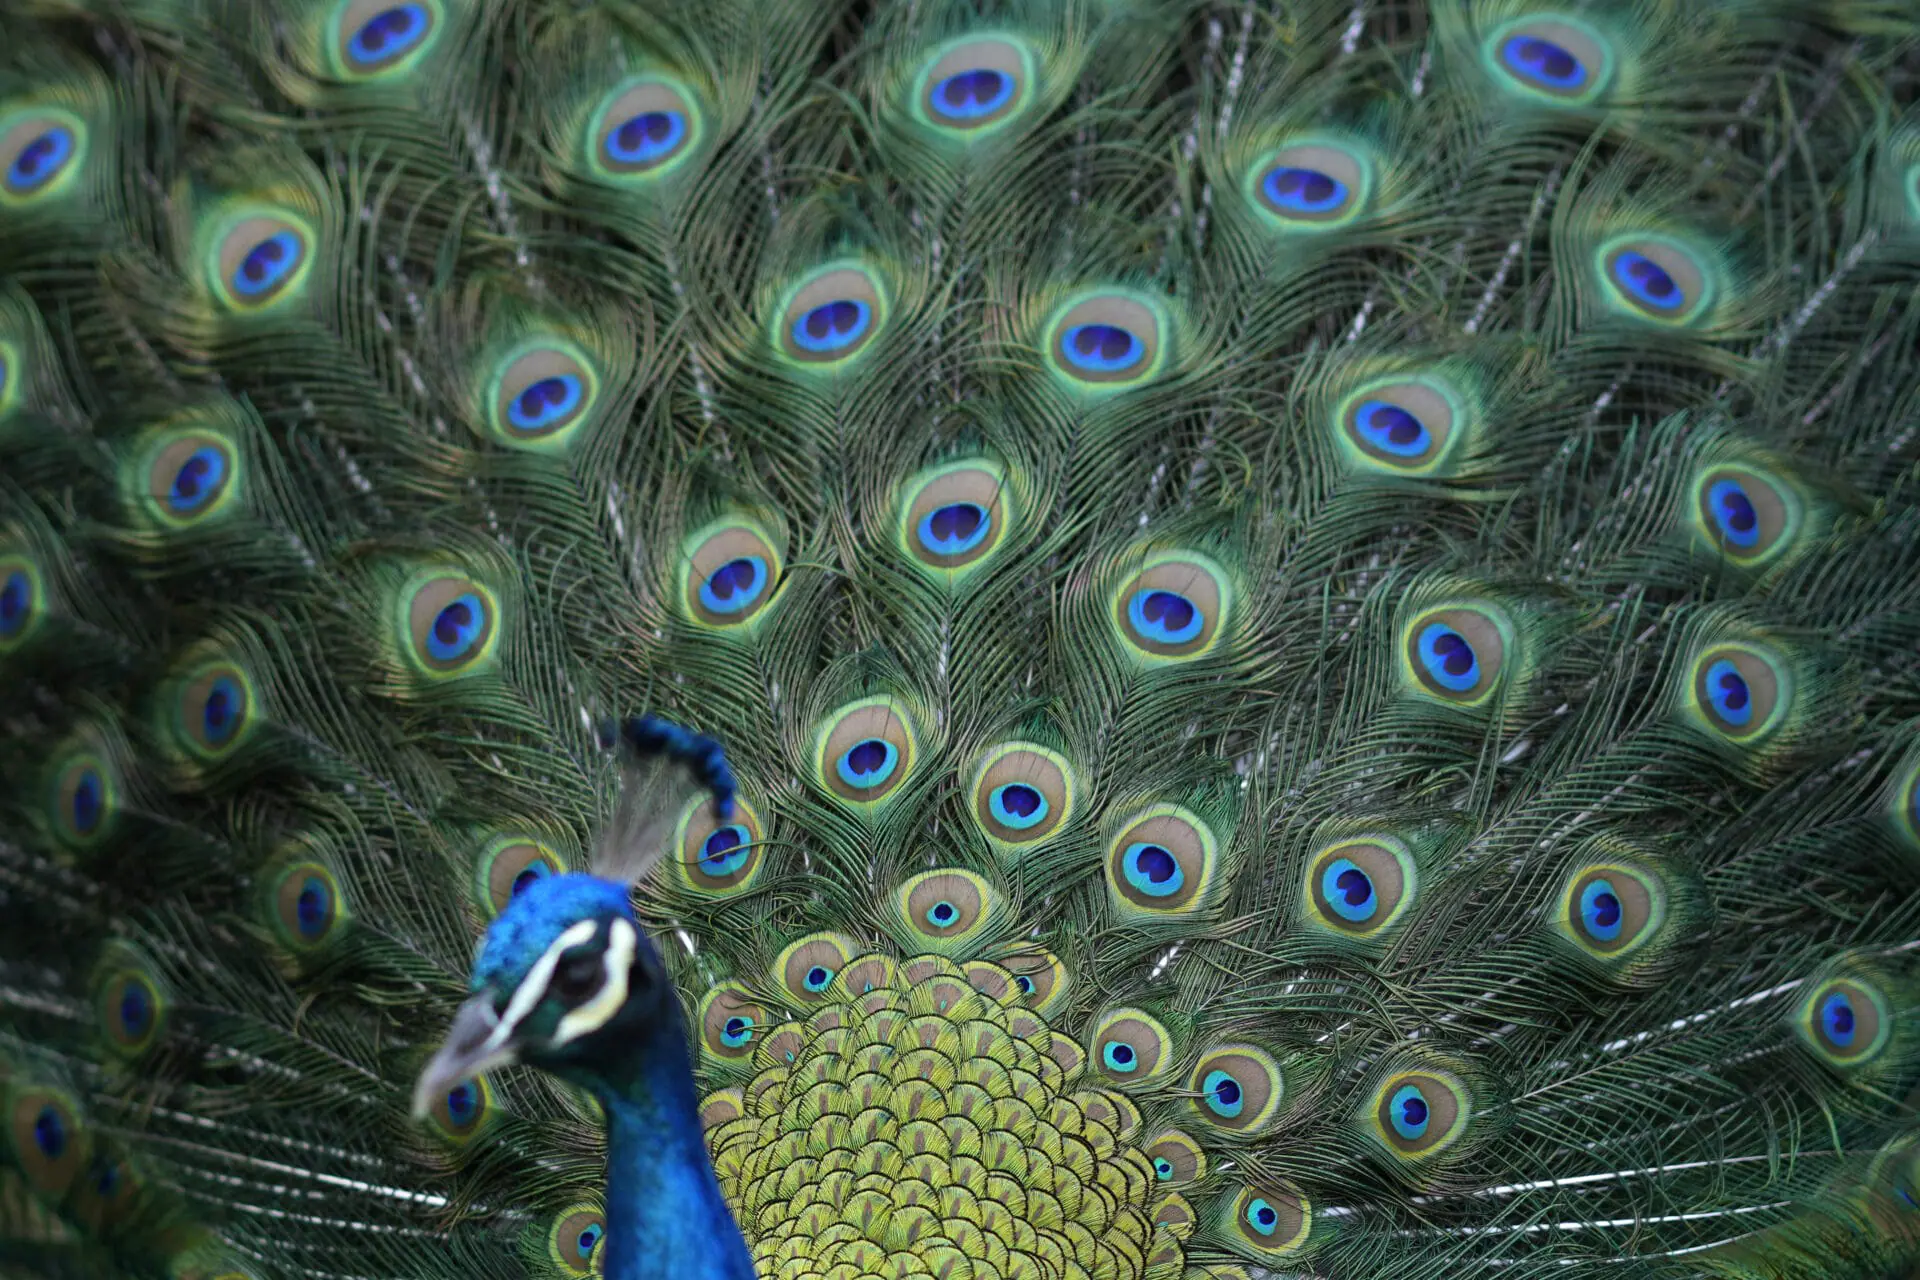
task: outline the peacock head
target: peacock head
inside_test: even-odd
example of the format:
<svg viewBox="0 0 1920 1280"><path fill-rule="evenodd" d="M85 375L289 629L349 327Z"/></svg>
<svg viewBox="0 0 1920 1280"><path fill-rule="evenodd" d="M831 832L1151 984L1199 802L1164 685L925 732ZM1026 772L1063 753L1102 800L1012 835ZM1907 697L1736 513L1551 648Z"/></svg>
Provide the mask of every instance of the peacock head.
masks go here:
<svg viewBox="0 0 1920 1280"><path fill-rule="evenodd" d="M533 880L507 905L485 934L471 977L472 996L462 1005L443 1044L421 1075L412 1102L416 1118L425 1117L433 1103L462 1082L507 1065L527 1063L585 1087L643 1056L648 1042L679 1039L667 1033L680 1027L680 1010L659 955L633 916L626 884L576 872Z"/></svg>

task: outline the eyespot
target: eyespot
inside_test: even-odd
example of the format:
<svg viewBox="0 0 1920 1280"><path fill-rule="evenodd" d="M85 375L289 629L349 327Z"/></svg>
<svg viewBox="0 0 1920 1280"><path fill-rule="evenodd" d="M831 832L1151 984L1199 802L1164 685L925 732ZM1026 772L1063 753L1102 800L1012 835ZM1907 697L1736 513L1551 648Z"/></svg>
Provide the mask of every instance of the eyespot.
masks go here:
<svg viewBox="0 0 1920 1280"><path fill-rule="evenodd" d="M12 1095L9 1130L15 1161L37 1194L50 1201L64 1195L87 1162L90 1139L73 1100L60 1091L45 1087L18 1088Z"/></svg>
<svg viewBox="0 0 1920 1280"><path fill-rule="evenodd" d="M1405 630L1405 650L1408 673L1416 687L1443 701L1470 706L1486 702L1500 685L1511 643L1511 625L1503 616L1484 606L1457 605L1428 611L1417 616Z"/></svg>
<svg viewBox="0 0 1920 1280"><path fill-rule="evenodd" d="M101 757L89 751L75 751L63 758L53 772L52 816L55 836L71 848L87 848L108 837L117 815L117 789L113 772Z"/></svg>
<svg viewBox="0 0 1920 1280"><path fill-rule="evenodd" d="M566 1274L587 1275L595 1273L594 1260L603 1245L606 1229L604 1216L599 1209L588 1205L577 1205L566 1210L556 1218L548 1234L548 1252L553 1262Z"/></svg>
<svg viewBox="0 0 1920 1280"><path fill-rule="evenodd" d="M1750 646L1718 645L1705 650L1693 663L1692 689L1694 709L1709 729L1734 742L1756 742L1767 736L1784 717L1791 701L1792 685L1787 669L1769 654Z"/></svg>
<svg viewBox="0 0 1920 1280"><path fill-rule="evenodd" d="M1264 1128L1277 1112L1284 1095L1283 1078L1273 1058L1264 1051L1249 1045L1228 1045L1204 1054L1191 1073L1190 1082L1196 1114L1207 1125L1242 1133L1251 1133Z"/></svg>
<svg viewBox="0 0 1920 1280"><path fill-rule="evenodd" d="M713 987L702 999L699 1008L699 1022L703 1050L721 1065L744 1065L750 1060L759 1041L771 1032L777 1021L768 1009L755 999L746 987L736 982L722 982Z"/></svg>
<svg viewBox="0 0 1920 1280"><path fill-rule="evenodd" d="M45 612L45 596L37 565L25 556L14 554L0 554L0 654L20 646L33 632Z"/></svg>
<svg viewBox="0 0 1920 1280"><path fill-rule="evenodd" d="M1042 1016L1048 1016L1064 1004L1071 989L1064 964L1057 956L1045 951L1030 951L1004 956L999 963L1012 974L1015 986L1021 991L1024 1005Z"/></svg>
<svg viewBox="0 0 1920 1280"><path fill-rule="evenodd" d="M175 437L158 449L149 465L146 493L151 511L164 522L173 525L191 525L227 507L229 498L238 490L238 459L228 442L213 434L194 432Z"/></svg>
<svg viewBox="0 0 1920 1280"><path fill-rule="evenodd" d="M780 311L775 340L778 347L788 358L810 366L834 365L862 351L879 331L885 315L883 295L876 277L862 265L840 264L818 271L792 292Z"/></svg>
<svg viewBox="0 0 1920 1280"><path fill-rule="evenodd" d="M312 231L287 216L258 214L238 219L218 239L211 263L213 292L230 310L253 311L301 292L310 269Z"/></svg>
<svg viewBox="0 0 1920 1280"><path fill-rule="evenodd" d="M598 394L598 379L583 353L570 345L548 338L503 360L492 380L488 395L493 433L510 444L558 444L591 413Z"/></svg>
<svg viewBox="0 0 1920 1280"><path fill-rule="evenodd" d="M1403 843L1382 834L1336 842L1318 851L1307 862L1304 898L1310 922L1345 938L1376 938L1399 920L1415 896L1417 877L1412 856Z"/></svg>
<svg viewBox="0 0 1920 1280"><path fill-rule="evenodd" d="M1567 882L1557 923L1560 931L1586 952L1608 959L1626 956L1656 936L1668 912L1665 888L1651 873L1611 861L1577 868Z"/></svg>
<svg viewBox="0 0 1920 1280"><path fill-rule="evenodd" d="M416 0L350 0L339 11L331 29L336 72L344 78L365 78L398 71L416 63L434 36L441 17L436 6Z"/></svg>
<svg viewBox="0 0 1920 1280"><path fill-rule="evenodd" d="M515 833L496 835L487 841L476 861L472 887L475 903L488 918L498 915L514 898L539 879L565 873L565 862L551 846L530 836Z"/></svg>
<svg viewBox="0 0 1920 1280"><path fill-rule="evenodd" d="M145 1053L161 1036L169 1008L154 980L140 968L123 963L108 969L95 986L95 1013L105 1044L117 1055L132 1058Z"/></svg>
<svg viewBox="0 0 1920 1280"><path fill-rule="evenodd" d="M1163 325L1160 314L1143 297L1117 293L1096 293L1066 308L1051 325L1048 349L1056 372L1078 384L1110 390L1142 382L1158 371L1162 363Z"/></svg>
<svg viewBox="0 0 1920 1280"><path fill-rule="evenodd" d="M1839 976L1814 985L1800 1005L1798 1022L1802 1036L1823 1060L1838 1068L1856 1068L1879 1056L1892 1037L1895 1024L1894 1012L1885 994L1862 977Z"/></svg>
<svg viewBox="0 0 1920 1280"><path fill-rule="evenodd" d="M220 758L238 747L251 728L257 699L251 680L239 666L223 662L205 666L189 674L180 687L174 736L194 756L208 761Z"/></svg>
<svg viewBox="0 0 1920 1280"><path fill-rule="evenodd" d="M602 177L630 181L657 178L677 167L692 151L701 134L701 118L684 86L656 74L634 78L613 91L595 114L590 131L590 163Z"/></svg>
<svg viewBox="0 0 1920 1280"><path fill-rule="evenodd" d="M465 1145L480 1133L494 1113L494 1102L490 1088L483 1077L472 1077L458 1083L435 1100L429 1112L429 1120L440 1138L455 1145Z"/></svg>
<svg viewBox="0 0 1920 1280"><path fill-rule="evenodd" d="M1151 1086L1172 1069L1174 1054L1171 1038L1163 1024L1139 1009L1120 1009L1109 1012L1095 1025L1090 1042L1090 1058L1096 1069L1113 1085L1124 1088Z"/></svg>
<svg viewBox="0 0 1920 1280"><path fill-rule="evenodd" d="M345 904L339 881L327 867L315 862L297 862L284 867L271 883L272 925L279 942L297 952L309 952L325 946L335 938L344 922Z"/></svg>
<svg viewBox="0 0 1920 1280"><path fill-rule="evenodd" d="M1610 45L1584 23L1561 17L1527 19L1498 29L1486 49L1501 81L1508 87L1561 104L1576 105L1592 101L1606 89L1612 77L1613 61Z"/></svg>
<svg viewBox="0 0 1920 1280"><path fill-rule="evenodd" d="M800 1004L815 1004L824 1000L835 979L855 954L856 944L845 936L832 933L817 933L805 937L785 947L776 961L775 968L785 989Z"/></svg>
<svg viewBox="0 0 1920 1280"><path fill-rule="evenodd" d="M947 47L937 55L918 81L917 100L925 120L935 127L971 138L992 132L1018 114L1031 101L1034 78L1034 57L1025 46L1005 38L973 38Z"/></svg>
<svg viewBox="0 0 1920 1280"><path fill-rule="evenodd" d="M1106 866L1110 892L1120 910L1134 914L1173 915L1197 909L1209 894L1219 853L1212 832L1192 813L1173 805L1161 805L1135 816L1109 845Z"/></svg>
<svg viewBox="0 0 1920 1280"><path fill-rule="evenodd" d="M1460 395L1451 385L1438 378L1423 375L1373 382L1342 399L1337 414L1337 437L1350 458L1365 470L1411 475L1436 473L1446 461L1465 418Z"/></svg>
<svg viewBox="0 0 1920 1280"><path fill-rule="evenodd" d="M947 577L983 561L1003 543L1015 508L999 466L983 460L948 464L923 474L913 482L903 509L900 533L901 544L913 562Z"/></svg>
<svg viewBox="0 0 1920 1280"><path fill-rule="evenodd" d="M1169 553L1153 556L1145 566L1124 581L1112 599L1113 618L1119 634L1129 647L1147 661L1180 661L1195 658L1209 651L1218 639L1232 601L1232 591L1225 573L1209 559L1190 553Z"/></svg>
<svg viewBox="0 0 1920 1280"><path fill-rule="evenodd" d="M846 705L831 716L817 737L816 766L820 782L833 794L850 803L864 805L876 803L894 792L906 779L914 766L915 738L903 708L891 698L874 697Z"/></svg>
<svg viewBox="0 0 1920 1280"><path fill-rule="evenodd" d="M1464 1131L1472 1111L1465 1090L1458 1080L1438 1072L1404 1071L1389 1075L1375 1090L1371 1110L1374 1136L1393 1154L1403 1157L1430 1157L1456 1141Z"/></svg>
<svg viewBox="0 0 1920 1280"><path fill-rule="evenodd" d="M1891 809L1897 827L1910 844L1920 847L1920 755L1914 755L1896 778L1892 791Z"/></svg>
<svg viewBox="0 0 1920 1280"><path fill-rule="evenodd" d="M1015 742L989 749L976 769L972 785L973 816L985 835L999 845L1022 847L1040 842L1055 832L1071 815L1074 797L1071 767L1063 756L1032 743Z"/></svg>
<svg viewBox="0 0 1920 1280"><path fill-rule="evenodd" d="M448 574L425 578L406 598L407 633L411 641L410 656L429 673L444 675L472 671L493 655L496 640L498 607L490 591L470 578Z"/></svg>
<svg viewBox="0 0 1920 1280"><path fill-rule="evenodd" d="M1324 141L1283 146L1255 168L1252 193L1255 204L1275 221L1290 230L1321 230L1348 223L1365 210L1371 187L1371 167L1366 157L1349 148Z"/></svg>
<svg viewBox="0 0 1920 1280"><path fill-rule="evenodd" d="M955 868L920 873L906 880L895 895L896 908L909 938L916 944L944 956L969 951L992 922L997 898L990 884L981 876Z"/></svg>
<svg viewBox="0 0 1920 1280"><path fill-rule="evenodd" d="M1753 468L1742 466L1718 466L1703 471L1695 483L1695 522L1702 535L1730 560L1744 566L1756 566L1767 562L1790 545L1799 523L1799 500L1786 487Z"/></svg>
<svg viewBox="0 0 1920 1280"><path fill-rule="evenodd" d="M758 879L763 865L764 839L762 821L750 804L736 796L733 811L725 821L715 816L710 797L701 794L688 802L676 829L675 846L681 854L674 862L674 879L680 887L704 896L728 896L748 891Z"/></svg>
<svg viewBox="0 0 1920 1280"><path fill-rule="evenodd" d="M79 170L86 150L87 131L84 122L69 112L46 106L25 110L0 124L0 197L0 203L15 204L46 198L68 187Z"/></svg>
<svg viewBox="0 0 1920 1280"><path fill-rule="evenodd" d="M1244 1186L1228 1204L1227 1242L1238 1251L1262 1258L1277 1258L1298 1251L1309 1237L1312 1213L1309 1201L1294 1185L1283 1181L1268 1184Z"/></svg>
<svg viewBox="0 0 1920 1280"><path fill-rule="evenodd" d="M742 521L730 521L704 528L688 539L685 555L685 604L693 619L712 627L734 627L750 621L770 602L781 577L782 563L770 537L758 526Z"/></svg>
<svg viewBox="0 0 1920 1280"><path fill-rule="evenodd" d="M1152 1164L1157 1187L1174 1187L1188 1185L1204 1177L1208 1168L1205 1150L1187 1134L1178 1130L1168 1129L1148 1139L1143 1145L1144 1152Z"/></svg>
<svg viewBox="0 0 1920 1280"><path fill-rule="evenodd" d="M1711 294L1711 281L1704 266L1689 251L1676 242L1647 236L1628 236L1609 242L1601 251L1601 274L1606 288L1618 307L1640 317L1676 324L1689 321L1703 310Z"/></svg>

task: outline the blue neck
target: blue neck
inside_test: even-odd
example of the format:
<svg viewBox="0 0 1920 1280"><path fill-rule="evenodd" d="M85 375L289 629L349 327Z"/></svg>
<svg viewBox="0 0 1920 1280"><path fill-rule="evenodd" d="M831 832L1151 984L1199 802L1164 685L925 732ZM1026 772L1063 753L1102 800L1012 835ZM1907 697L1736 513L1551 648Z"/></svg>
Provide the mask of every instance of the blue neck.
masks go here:
<svg viewBox="0 0 1920 1280"><path fill-rule="evenodd" d="M608 1172L605 1208L604 1272L606 1280L754 1280L755 1272L749 1251L721 1192L704 1142L685 1040L681 1034L648 1035L643 1048L608 1073L581 1080L604 1106L608 1127Z"/></svg>

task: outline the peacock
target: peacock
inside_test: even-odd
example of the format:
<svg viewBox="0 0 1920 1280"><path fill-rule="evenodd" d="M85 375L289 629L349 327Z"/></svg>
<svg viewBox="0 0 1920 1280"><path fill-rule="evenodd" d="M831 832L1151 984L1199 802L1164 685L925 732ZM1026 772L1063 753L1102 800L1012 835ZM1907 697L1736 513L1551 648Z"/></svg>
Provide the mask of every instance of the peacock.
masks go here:
<svg viewBox="0 0 1920 1280"><path fill-rule="evenodd" d="M0 106L0 1276L151 1280L640 1280L1910 1280L1920 1249L1920 9L1893 0L4 0Z"/></svg>

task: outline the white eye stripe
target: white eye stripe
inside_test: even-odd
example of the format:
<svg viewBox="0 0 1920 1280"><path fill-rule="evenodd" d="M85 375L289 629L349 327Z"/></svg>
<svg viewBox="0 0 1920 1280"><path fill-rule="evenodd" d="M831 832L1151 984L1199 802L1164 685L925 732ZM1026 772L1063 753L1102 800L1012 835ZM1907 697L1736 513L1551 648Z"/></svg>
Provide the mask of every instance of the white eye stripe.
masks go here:
<svg viewBox="0 0 1920 1280"><path fill-rule="evenodd" d="M597 994L585 1004L563 1016L557 1027L553 1041L555 1047L563 1045L604 1025L625 1002L628 992L628 978L637 947L637 932L626 920L616 918L610 924L608 946L602 956L604 980Z"/></svg>
<svg viewBox="0 0 1920 1280"><path fill-rule="evenodd" d="M486 1048L490 1050L503 1046L517 1028L544 996L552 975L564 953L572 947L591 938L597 930L595 922L587 919L570 927L557 938L529 971L527 976L515 990L507 1007L486 1043Z"/></svg>

